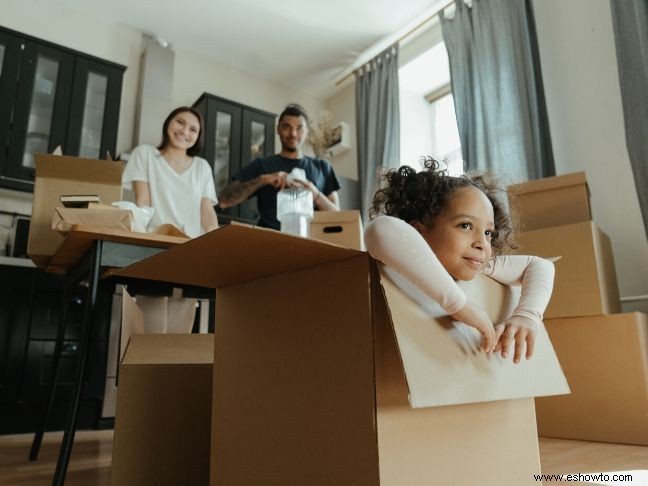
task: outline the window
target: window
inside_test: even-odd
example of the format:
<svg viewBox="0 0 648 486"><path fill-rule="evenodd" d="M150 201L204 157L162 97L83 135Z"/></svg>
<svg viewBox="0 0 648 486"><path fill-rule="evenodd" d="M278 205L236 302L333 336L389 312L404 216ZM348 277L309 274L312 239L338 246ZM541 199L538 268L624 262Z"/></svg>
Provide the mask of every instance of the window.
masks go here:
<svg viewBox="0 0 648 486"><path fill-rule="evenodd" d="M429 155L446 164L451 175L457 175L463 173L463 166L461 149L454 108L454 102L450 87L450 76L447 51L442 40L399 68L401 137L401 163L421 168L421 157Z"/></svg>

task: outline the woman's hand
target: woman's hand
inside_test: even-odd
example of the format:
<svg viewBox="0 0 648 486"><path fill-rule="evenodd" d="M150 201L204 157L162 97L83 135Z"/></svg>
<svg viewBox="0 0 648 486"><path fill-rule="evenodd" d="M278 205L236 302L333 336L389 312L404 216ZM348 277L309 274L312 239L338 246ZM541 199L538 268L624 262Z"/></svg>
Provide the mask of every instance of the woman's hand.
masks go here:
<svg viewBox="0 0 648 486"><path fill-rule="evenodd" d="M494 326L484 310L469 302L468 301L462 309L451 316L454 319L474 328L482 334L482 341L481 346L484 351L489 352L493 351L497 342L497 340Z"/></svg>
<svg viewBox="0 0 648 486"><path fill-rule="evenodd" d="M526 360L530 359L533 354L538 326L536 322L528 317L518 316L514 316L506 321L495 326L497 344L494 350L496 352L501 351L502 358L507 358L512 343L515 342L515 348L513 360L514 363L519 363L526 347Z"/></svg>

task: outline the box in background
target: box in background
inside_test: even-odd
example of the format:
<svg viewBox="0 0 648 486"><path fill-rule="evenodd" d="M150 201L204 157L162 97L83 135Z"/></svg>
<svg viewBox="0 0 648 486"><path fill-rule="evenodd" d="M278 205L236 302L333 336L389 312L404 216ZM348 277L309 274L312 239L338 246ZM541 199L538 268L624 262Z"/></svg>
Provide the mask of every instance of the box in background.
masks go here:
<svg viewBox="0 0 648 486"><path fill-rule="evenodd" d="M313 218L310 223L310 238L316 239L358 250L364 250L364 245L362 223L359 211L355 210L349 210L345 211L315 211Z"/></svg>
<svg viewBox="0 0 648 486"><path fill-rule="evenodd" d="M572 391L571 395L536 398L536 404L539 435L543 436L579 440L648 445L648 315L636 312L615 315L545 320L546 327Z"/></svg>
<svg viewBox="0 0 648 486"><path fill-rule="evenodd" d="M180 484L209 485L210 455L212 376L214 343L212 334L135 334L131 338L120 366L111 475L111 484L117 486L175 486Z"/></svg>
<svg viewBox="0 0 648 486"><path fill-rule="evenodd" d="M34 184L33 205L28 244L28 255L38 267L45 267L52 256L66 237L51 228L53 209L60 205L60 196L67 194L98 194L103 202L108 203L122 199L121 177L125 163L105 160L88 159L76 157L45 154L35 154L36 179Z"/></svg>
<svg viewBox="0 0 648 486"><path fill-rule="evenodd" d="M585 172L577 172L568 174L529 181L509 186L507 190L511 207L518 216L523 231L527 231L555 226L563 225L591 220L590 195Z"/></svg>
<svg viewBox="0 0 648 486"><path fill-rule="evenodd" d="M69 232L73 225L78 225L76 224L116 229L128 231L132 230L133 217L131 211L110 206L99 208L72 208L58 207L54 208L52 219L52 229L62 233Z"/></svg>
<svg viewBox="0 0 648 486"><path fill-rule="evenodd" d="M584 222L535 230L518 234L516 240L519 247L516 253L546 257L562 257L555 264L556 275L551 300L544 314L545 318L571 317L619 313L621 309L614 261L609 237L592 221Z"/></svg>
<svg viewBox="0 0 648 486"><path fill-rule="evenodd" d="M211 428L211 485L252 484L310 485L349 484L379 485L427 485L451 478L456 484L479 484L488 476L503 486L531 485L540 467L532 396L569 392L544 328L539 332L534 359L518 364L478 351L479 335L469 327L425 312L380 274L367 253L268 230L229 225L113 273L134 278L144 278L217 288ZM494 320L514 305L502 286L483 276L469 294L471 299L486 306ZM502 456L516 457L515 466L492 469ZM469 455L471 468L464 467Z"/></svg>

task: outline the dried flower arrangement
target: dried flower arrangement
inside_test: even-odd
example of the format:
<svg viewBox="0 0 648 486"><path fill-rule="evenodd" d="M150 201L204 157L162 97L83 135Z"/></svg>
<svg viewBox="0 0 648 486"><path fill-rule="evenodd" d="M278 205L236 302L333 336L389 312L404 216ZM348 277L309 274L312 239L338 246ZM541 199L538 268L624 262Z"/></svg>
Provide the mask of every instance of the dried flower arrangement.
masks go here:
<svg viewBox="0 0 648 486"><path fill-rule="evenodd" d="M308 142L312 148L315 155L318 157L326 156L329 148L337 143L341 141L341 125L333 123L332 115L329 111L323 110L320 114L320 120L311 124L309 129Z"/></svg>

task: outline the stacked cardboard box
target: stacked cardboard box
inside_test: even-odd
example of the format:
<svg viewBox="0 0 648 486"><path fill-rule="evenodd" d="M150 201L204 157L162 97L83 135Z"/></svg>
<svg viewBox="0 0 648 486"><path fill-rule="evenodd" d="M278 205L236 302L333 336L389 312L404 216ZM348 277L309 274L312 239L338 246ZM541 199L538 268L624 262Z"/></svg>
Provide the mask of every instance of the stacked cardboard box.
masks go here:
<svg viewBox="0 0 648 486"><path fill-rule="evenodd" d="M545 313L545 324L571 388L571 395L536 399L538 431L541 436L638 444L648 445L648 321L646 315L638 313L621 314L618 289L610 239L591 219L588 188L584 171L525 183L509 187L511 208L521 221L524 230L518 237L518 253L562 258L556 262L556 275L552 299Z"/></svg>

